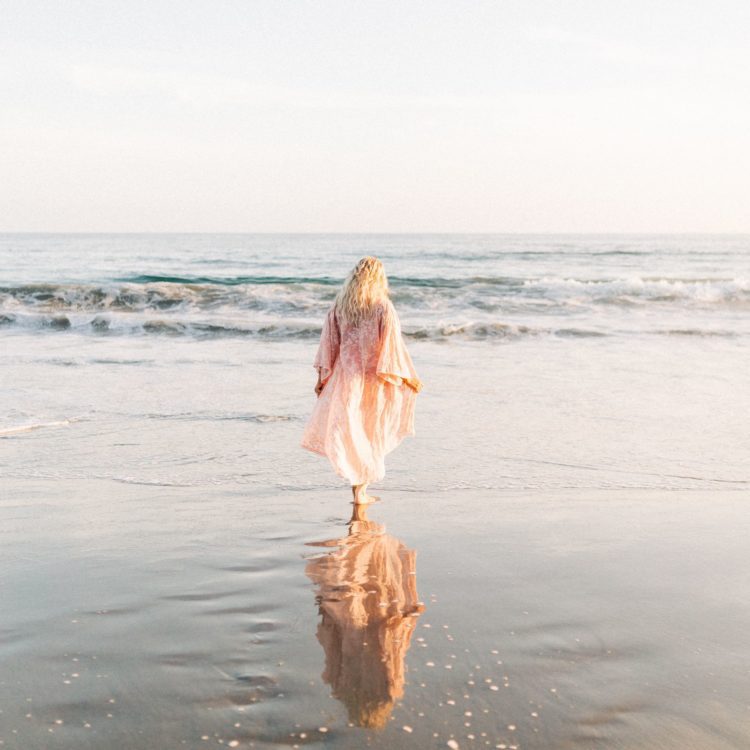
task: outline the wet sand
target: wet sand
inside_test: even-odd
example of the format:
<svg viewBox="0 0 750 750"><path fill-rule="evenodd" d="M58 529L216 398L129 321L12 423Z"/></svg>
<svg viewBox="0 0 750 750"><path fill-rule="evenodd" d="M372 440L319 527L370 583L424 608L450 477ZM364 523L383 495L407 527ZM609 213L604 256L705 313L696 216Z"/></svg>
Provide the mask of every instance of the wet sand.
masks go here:
<svg viewBox="0 0 750 750"><path fill-rule="evenodd" d="M0 660L0 737L4 748L302 747L463 748L747 748L750 744L750 581L747 577L749 525L745 492L583 491L503 492L472 489L436 493L388 490L352 528L345 490L282 491L119 484L91 479L77 482L16 481L3 487L0 559Z"/></svg>

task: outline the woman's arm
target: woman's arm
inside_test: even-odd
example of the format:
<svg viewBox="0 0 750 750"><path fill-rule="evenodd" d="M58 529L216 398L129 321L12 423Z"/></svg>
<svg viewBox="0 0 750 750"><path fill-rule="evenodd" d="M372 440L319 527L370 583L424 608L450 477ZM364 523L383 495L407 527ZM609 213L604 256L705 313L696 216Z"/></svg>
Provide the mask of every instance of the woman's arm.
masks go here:
<svg viewBox="0 0 750 750"><path fill-rule="evenodd" d="M334 304L330 309L325 319L317 353L313 364L317 371L318 377L314 390L316 395L320 395L326 383L330 378L339 355L340 339L340 334L336 317Z"/></svg>

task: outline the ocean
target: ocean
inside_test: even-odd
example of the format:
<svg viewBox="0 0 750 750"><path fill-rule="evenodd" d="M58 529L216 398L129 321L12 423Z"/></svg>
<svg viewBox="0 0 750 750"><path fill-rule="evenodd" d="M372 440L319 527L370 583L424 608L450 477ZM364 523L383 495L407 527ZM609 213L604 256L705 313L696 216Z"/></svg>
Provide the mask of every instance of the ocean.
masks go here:
<svg viewBox="0 0 750 750"><path fill-rule="evenodd" d="M553 335L562 337L664 335L736 337L749 334L746 312L750 303L750 237L634 236L361 235L0 235L3 276L0 302L5 330L67 330L78 335L178 335L195 338L244 337L271 340L312 339L318 335L320 320L348 269L363 255L374 254L383 260L389 273L394 302L403 315L406 335L416 340L501 340Z"/></svg>
<svg viewBox="0 0 750 750"><path fill-rule="evenodd" d="M750 236L0 234L0 550L0 744L7 748L274 747L361 747L628 748L742 748L748 745L750 591L746 571L750 466ZM369 523L352 521L349 490L321 457L303 451L298 444L315 396L312 363L324 316L348 270L364 255L377 255L384 263L406 341L424 386L417 403L416 434L389 456ZM332 654L324 610L329 570L353 602L382 571L354 559L375 545L389 565L409 564L421 597L388 578L395 601L408 602L416 634L381 661L394 664L363 710L363 641ZM384 729L360 725L364 714L385 717Z"/></svg>
<svg viewBox="0 0 750 750"><path fill-rule="evenodd" d="M89 475L172 484L238 482L290 487L333 482L317 460L291 451L310 406L311 365L323 318L345 274L361 255L374 254L383 259L404 333L426 381L423 405L441 403L437 416L418 420L428 433L407 450L418 452L421 466L471 440L472 454L449 474L430 472L438 487L700 487L745 482L748 346L750 330L750 243L749 237L77 235L4 235L0 241L0 332L4 352L0 434L64 424L62 435L97 440L99 434L170 434L170 441L132 447L106 466L85 459L41 466L15 454L5 471L70 476ZM270 450L241 462L236 451L256 441L285 445L283 472ZM212 435L214 449L195 454L195 447L176 445L184 428L192 440L199 435ZM436 440L439 427L462 426Z"/></svg>

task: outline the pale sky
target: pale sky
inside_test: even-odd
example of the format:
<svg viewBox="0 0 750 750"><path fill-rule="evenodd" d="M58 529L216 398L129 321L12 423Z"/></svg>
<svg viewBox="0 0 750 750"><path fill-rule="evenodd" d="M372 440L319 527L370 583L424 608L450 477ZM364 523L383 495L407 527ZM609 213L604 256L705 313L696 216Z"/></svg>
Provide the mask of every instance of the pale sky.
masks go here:
<svg viewBox="0 0 750 750"><path fill-rule="evenodd" d="M0 7L0 231L499 232L750 232L750 2L746 0L493 0L315 0L147 0L2 0Z"/></svg>

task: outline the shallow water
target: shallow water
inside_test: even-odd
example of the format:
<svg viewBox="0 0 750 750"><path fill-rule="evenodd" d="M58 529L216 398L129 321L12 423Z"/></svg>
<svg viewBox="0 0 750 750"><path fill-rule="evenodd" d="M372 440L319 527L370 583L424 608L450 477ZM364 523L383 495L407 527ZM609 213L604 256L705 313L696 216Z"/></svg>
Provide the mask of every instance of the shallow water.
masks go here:
<svg viewBox="0 0 750 750"><path fill-rule="evenodd" d="M746 241L741 238L472 238L3 237L0 314L13 318L0 327L0 743L7 748L299 747L410 747L633 748L746 748L750 742L750 585L746 576L750 474ZM351 530L348 492L323 460L298 448L312 400L313 358L320 320L343 262L366 252L386 257L413 358L426 385L417 407L417 434L389 457L380 501ZM304 251L324 258L312 281L300 280Z"/></svg>

